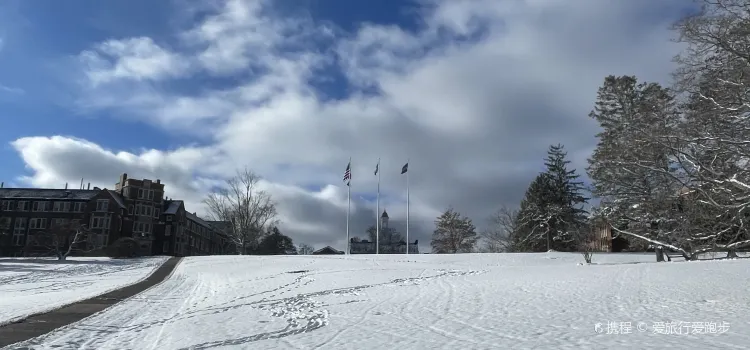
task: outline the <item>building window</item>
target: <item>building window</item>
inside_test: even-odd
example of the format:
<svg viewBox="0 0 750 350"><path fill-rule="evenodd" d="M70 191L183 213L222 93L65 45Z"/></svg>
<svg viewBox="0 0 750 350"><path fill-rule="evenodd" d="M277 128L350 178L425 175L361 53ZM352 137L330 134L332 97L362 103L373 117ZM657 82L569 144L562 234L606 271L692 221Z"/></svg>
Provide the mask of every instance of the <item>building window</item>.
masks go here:
<svg viewBox="0 0 750 350"><path fill-rule="evenodd" d="M123 196L127 198L130 198L130 189L129 187L125 187L123 191Z"/></svg>
<svg viewBox="0 0 750 350"><path fill-rule="evenodd" d="M53 212L61 212L63 209L63 202L55 201L57 202L53 202Z"/></svg>
<svg viewBox="0 0 750 350"><path fill-rule="evenodd" d="M10 229L11 222L11 218L9 217L0 217L0 230L5 230Z"/></svg>
<svg viewBox="0 0 750 350"><path fill-rule="evenodd" d="M107 245L108 241L108 234L94 234L96 235L92 235L92 238L90 244L93 248L99 249L104 247Z"/></svg>
<svg viewBox="0 0 750 350"><path fill-rule="evenodd" d="M135 222L133 227L134 227L133 231L137 233L142 233L146 235L151 233L151 225L150 223L140 222Z"/></svg>
<svg viewBox="0 0 750 350"><path fill-rule="evenodd" d="M12 207L12 201L4 200L0 202L0 210L6 211L10 211Z"/></svg>
<svg viewBox="0 0 750 350"><path fill-rule="evenodd" d="M166 221L172 222L170 221L172 221L172 217L171 215L167 215L166 217Z"/></svg>
<svg viewBox="0 0 750 350"><path fill-rule="evenodd" d="M13 240L13 245L18 246L23 245L24 241L24 236L26 232L26 224L27 218L16 218L14 223Z"/></svg>
<svg viewBox="0 0 750 350"><path fill-rule="evenodd" d="M160 214L160 209L156 208L154 210L154 218L159 218Z"/></svg>
<svg viewBox="0 0 750 350"><path fill-rule="evenodd" d="M144 190L142 189L138 189L138 193L137 198L140 199L144 199L145 195L144 197Z"/></svg>
<svg viewBox="0 0 750 350"><path fill-rule="evenodd" d="M46 211L46 208L47 202L43 201L36 201L34 202L33 203L33 211L37 212L41 212Z"/></svg>
<svg viewBox="0 0 750 350"><path fill-rule="evenodd" d="M99 199L101 200L97 200L97 202L96 211L101 212L106 212L108 209L109 200L105 199Z"/></svg>
<svg viewBox="0 0 750 350"><path fill-rule="evenodd" d="M154 198L154 190L149 190L148 193L148 200L153 200Z"/></svg>
<svg viewBox="0 0 750 350"><path fill-rule="evenodd" d="M76 202L75 204L74 202L74 212L83 212L84 210L84 203L80 202Z"/></svg>
<svg viewBox="0 0 750 350"><path fill-rule="evenodd" d="M17 211L28 211L29 209L29 202L25 201L20 201L18 202Z"/></svg>
<svg viewBox="0 0 750 350"><path fill-rule="evenodd" d="M134 207L133 205L129 205L128 209L128 213L129 215L133 215L134 211Z"/></svg>
<svg viewBox="0 0 750 350"><path fill-rule="evenodd" d="M100 229L109 228L110 221L109 217L94 217L92 216L91 220L91 224L90 224L92 229Z"/></svg>
<svg viewBox="0 0 750 350"><path fill-rule="evenodd" d="M165 228L165 236L170 236L171 234L171 225L166 225Z"/></svg>
<svg viewBox="0 0 750 350"><path fill-rule="evenodd" d="M164 242L163 247L163 252L166 253L169 251L169 242Z"/></svg>
<svg viewBox="0 0 750 350"><path fill-rule="evenodd" d="M47 218L32 218L29 223L29 228L32 229L46 229Z"/></svg>

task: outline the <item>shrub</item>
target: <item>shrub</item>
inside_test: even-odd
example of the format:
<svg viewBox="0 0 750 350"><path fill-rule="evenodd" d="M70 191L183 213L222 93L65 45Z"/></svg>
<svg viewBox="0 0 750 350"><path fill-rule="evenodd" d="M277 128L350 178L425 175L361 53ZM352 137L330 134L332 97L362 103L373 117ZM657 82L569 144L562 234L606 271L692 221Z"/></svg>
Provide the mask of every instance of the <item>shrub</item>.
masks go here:
<svg viewBox="0 0 750 350"><path fill-rule="evenodd" d="M138 253L138 244L136 240L132 238L128 237L122 237L110 245L107 249L107 255L111 258L130 258L137 257Z"/></svg>

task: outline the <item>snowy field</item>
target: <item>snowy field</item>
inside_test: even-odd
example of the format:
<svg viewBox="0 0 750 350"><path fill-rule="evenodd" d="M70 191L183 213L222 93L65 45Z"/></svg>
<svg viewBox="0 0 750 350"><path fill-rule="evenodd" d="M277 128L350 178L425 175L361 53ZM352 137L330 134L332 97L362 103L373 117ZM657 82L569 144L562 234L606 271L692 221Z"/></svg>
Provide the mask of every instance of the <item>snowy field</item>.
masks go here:
<svg viewBox="0 0 750 350"><path fill-rule="evenodd" d="M415 255L409 256L298 256L270 257L230 256L185 258L168 281L94 316L12 348L39 349L473 349L747 349L750 342L750 260L655 263L653 254L597 254L592 265L583 265L580 254L544 253L538 254Z"/></svg>
<svg viewBox="0 0 750 350"><path fill-rule="evenodd" d="M137 282L147 277L168 258L159 257L130 260L117 260L106 258L72 258L60 263L53 258L46 259L16 258L0 258L0 325L22 319L30 315L49 311L74 302L90 298Z"/></svg>

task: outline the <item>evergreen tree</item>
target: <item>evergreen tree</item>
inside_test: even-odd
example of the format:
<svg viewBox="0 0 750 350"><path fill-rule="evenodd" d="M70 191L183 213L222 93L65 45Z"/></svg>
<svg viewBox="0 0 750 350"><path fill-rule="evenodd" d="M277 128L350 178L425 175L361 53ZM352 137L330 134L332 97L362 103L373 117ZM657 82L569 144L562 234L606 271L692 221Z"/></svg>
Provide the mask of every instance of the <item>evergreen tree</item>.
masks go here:
<svg viewBox="0 0 750 350"><path fill-rule="evenodd" d="M297 249L291 238L281 233L278 228L274 226L269 231L271 233L262 238L257 250L257 254L264 255L292 255L297 254Z"/></svg>
<svg viewBox="0 0 750 350"><path fill-rule="evenodd" d="M433 234L431 245L434 253L443 254L468 253L473 251L478 239L476 228L468 217L461 217L461 214L452 209L448 209L439 217L435 220L436 228Z"/></svg>
<svg viewBox="0 0 750 350"><path fill-rule="evenodd" d="M576 233L585 226L587 213L583 208L588 199L581 194L584 188L582 181L578 181L579 176L574 169L568 170L567 166L571 162L566 159L566 153L563 146L559 144L550 146L548 152L548 157L545 163L549 184L550 197L547 199L548 203L547 210L552 216L547 236L548 245L553 249L566 250L575 249ZM553 240L558 242L553 244Z"/></svg>
<svg viewBox="0 0 750 350"><path fill-rule="evenodd" d="M515 231L511 234L509 250L518 252L541 251L548 249L547 244L549 216L546 209L548 206L548 201L551 191L551 187L549 177L546 173L540 173L532 182L526 191L519 210L514 227Z"/></svg>
<svg viewBox="0 0 750 350"><path fill-rule="evenodd" d="M673 209L680 191L680 175L674 171L672 151L665 143L666 139L677 133L676 129L679 124L679 115L674 105L674 99L670 91L654 83L638 83L635 77L627 76L618 77L608 76L599 91L595 109L589 115L600 123L602 130L597 136L599 142L589 161L588 173L593 185L593 194L602 199L602 210L617 229L625 229L649 239L656 239L676 243L674 237L669 237L678 222Z"/></svg>
<svg viewBox="0 0 750 350"><path fill-rule="evenodd" d="M562 145L551 145L548 151L548 156L545 162L547 170L536 177L529 186L521 203L515 225L516 231L511 235L510 244L513 251L540 251L553 250L568 251L576 249L576 241L580 230L585 229L586 212L583 208L587 200L582 194L583 184L579 180L575 170L568 170L567 166L570 162L566 158L566 153Z"/></svg>

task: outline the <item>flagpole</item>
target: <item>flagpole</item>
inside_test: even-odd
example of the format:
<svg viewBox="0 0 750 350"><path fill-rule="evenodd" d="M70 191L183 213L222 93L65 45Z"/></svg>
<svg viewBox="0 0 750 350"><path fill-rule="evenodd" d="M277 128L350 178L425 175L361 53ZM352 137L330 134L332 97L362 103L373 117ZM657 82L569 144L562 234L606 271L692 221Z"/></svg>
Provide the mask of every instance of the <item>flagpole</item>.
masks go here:
<svg viewBox="0 0 750 350"><path fill-rule="evenodd" d="M381 173L379 169L380 158L378 158L378 162L376 168L376 170L378 178L377 190L376 211L376 254L379 254L379 239L380 233L379 235L380 230L379 203L380 189L380 185Z"/></svg>
<svg viewBox="0 0 750 350"><path fill-rule="evenodd" d="M407 191L407 206L406 227L406 242L407 240L406 253L408 256L409 252L409 247L410 243L409 238L409 173L408 168L406 173ZM410 161L411 160L407 159L407 164L410 165Z"/></svg>
<svg viewBox="0 0 750 350"><path fill-rule="evenodd" d="M350 216L351 198L351 174L350 176L347 186L348 188L348 205L347 210L346 233L347 235L346 240L346 254L349 255L350 253ZM350 158L349 163L350 175L351 173L351 157Z"/></svg>

